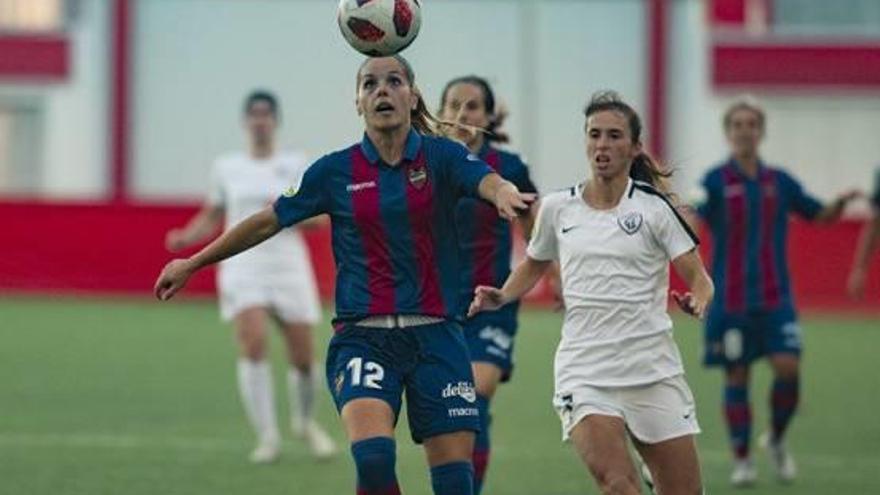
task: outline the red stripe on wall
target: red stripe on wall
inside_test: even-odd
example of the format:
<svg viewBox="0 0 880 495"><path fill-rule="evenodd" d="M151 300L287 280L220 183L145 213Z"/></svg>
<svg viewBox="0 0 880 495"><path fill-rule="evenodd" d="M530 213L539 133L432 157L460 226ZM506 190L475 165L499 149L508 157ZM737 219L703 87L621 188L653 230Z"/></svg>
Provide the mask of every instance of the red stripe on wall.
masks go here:
<svg viewBox="0 0 880 495"><path fill-rule="evenodd" d="M435 242L433 231L433 222L434 204L433 183L430 178L420 186L415 186L408 180L406 186L406 197L415 252L416 263L419 271L419 293L423 314L442 316L446 315L446 304L444 303L438 271L437 255L434 250ZM414 162L407 165L409 171L420 170L427 174L425 153L423 149Z"/></svg>
<svg viewBox="0 0 880 495"><path fill-rule="evenodd" d="M728 238L725 289L725 309L734 312L745 310L746 289L745 284L745 267L747 227L746 193L744 183L731 171L725 169L724 174L726 205L730 226L728 233Z"/></svg>
<svg viewBox="0 0 880 495"><path fill-rule="evenodd" d="M164 235L170 228L182 225L198 211L199 204L147 205L56 202L0 202L0 222L5 242L0 242L0 293L28 291L43 294L127 294L150 297L152 286L162 266L173 257L163 246ZM795 219L790 223L789 242L792 247L789 256L794 293L801 308L816 309L853 310L877 315L880 307L880 256L875 256L871 269L866 297L856 304L846 298L845 285L857 238L863 225L862 221L844 221L828 226L818 226ZM332 299L335 271L329 228L304 229L322 300L326 302ZM198 272L179 296L214 294L213 269ZM711 237L702 234L701 254L709 261L711 252ZM545 290L529 300L543 304L553 303L551 291ZM673 288L684 289L682 282L673 275Z"/></svg>
<svg viewBox="0 0 880 495"><path fill-rule="evenodd" d="M648 86L647 91L648 113L649 147L653 155L662 159L665 154L666 89L667 43L668 17L669 13L668 0L649 0L647 4L649 29L648 38Z"/></svg>
<svg viewBox="0 0 880 495"><path fill-rule="evenodd" d="M68 38L62 36L4 35L0 37L0 78L9 79L33 79L66 80L70 71L70 50Z"/></svg>
<svg viewBox="0 0 880 495"><path fill-rule="evenodd" d="M774 247L775 241L774 237L778 198L779 193L777 184L776 175L773 171L764 169L761 179L762 186L761 224L760 266L759 270L762 277L762 283L763 299L768 307L776 307L780 304L781 296L780 288L779 271L774 254Z"/></svg>
<svg viewBox="0 0 880 495"><path fill-rule="evenodd" d="M846 45L737 44L719 43L712 47L712 80L716 87L758 86L769 87L798 88L858 87L880 89L880 44Z"/></svg>
<svg viewBox="0 0 880 495"><path fill-rule="evenodd" d="M77 202L0 202L0 224L3 228L5 242L0 243L0 290L59 293L88 293L149 295L161 267L173 258L187 256L196 251L199 246L174 255L164 249L164 238L169 229L184 225L200 208L200 204L154 205L113 204ZM310 251L321 296L326 301L332 296L335 270L331 254L329 229L302 230ZM199 295L213 295L215 290L214 269L209 267L195 275L180 296Z"/></svg>
<svg viewBox="0 0 880 495"><path fill-rule="evenodd" d="M710 21L714 24L728 24L741 25L745 23L746 15L746 4L747 0L710 0L709 15Z"/></svg>
<svg viewBox="0 0 880 495"><path fill-rule="evenodd" d="M126 201L128 195L128 183L130 152L130 87L132 63L131 58L132 49L131 44L132 9L130 0L114 0L112 6L112 23L111 30L112 42L110 46L111 74L109 129L111 134L109 145L110 149L109 157L110 163L110 198L116 202Z"/></svg>
<svg viewBox="0 0 880 495"><path fill-rule="evenodd" d="M352 192L352 205L355 225L360 232L367 264L368 285L370 293L369 313L374 314L396 314L396 303L394 277L394 270L391 260L389 247L386 242L387 236L382 221L379 188L379 172L377 166L371 165L359 146L354 146L352 153L352 184L374 183L372 187L366 187Z"/></svg>

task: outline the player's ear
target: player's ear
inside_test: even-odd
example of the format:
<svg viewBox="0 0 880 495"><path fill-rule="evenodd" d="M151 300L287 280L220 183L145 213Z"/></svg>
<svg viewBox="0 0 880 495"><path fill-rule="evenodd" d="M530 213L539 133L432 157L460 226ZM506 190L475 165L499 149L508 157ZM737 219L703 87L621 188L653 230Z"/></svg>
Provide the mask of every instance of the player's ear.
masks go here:
<svg viewBox="0 0 880 495"><path fill-rule="evenodd" d="M356 95L355 103L356 109L358 116L363 116L364 112L362 107L360 97L359 99Z"/></svg>

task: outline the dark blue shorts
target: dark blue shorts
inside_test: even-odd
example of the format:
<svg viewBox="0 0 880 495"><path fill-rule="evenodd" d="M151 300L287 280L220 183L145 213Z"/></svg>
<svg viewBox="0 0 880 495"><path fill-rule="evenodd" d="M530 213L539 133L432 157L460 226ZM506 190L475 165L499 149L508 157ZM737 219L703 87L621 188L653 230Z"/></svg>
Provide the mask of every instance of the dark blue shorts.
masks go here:
<svg viewBox="0 0 880 495"><path fill-rule="evenodd" d="M481 362L493 364L502 370L502 382L508 381L511 377L514 365L513 361L514 339L517 329L517 308L510 305L498 311L482 312L467 320L464 325L464 332L472 362Z"/></svg>
<svg viewBox="0 0 880 495"><path fill-rule="evenodd" d="M327 379L338 411L349 401L361 398L381 399L390 405L397 419L402 403L402 395L406 395L407 415L413 440L419 444L425 439L442 434L465 430L480 431L480 423L470 361L461 328L457 323L446 322L403 329L379 329L345 325L330 341L326 364Z"/></svg>
<svg viewBox="0 0 880 495"><path fill-rule="evenodd" d="M802 348L801 329L794 309L788 305L777 309L742 313L727 313L719 309L711 309L708 314L705 327L704 365L713 366L746 365L766 355L779 354L791 354L800 356Z"/></svg>

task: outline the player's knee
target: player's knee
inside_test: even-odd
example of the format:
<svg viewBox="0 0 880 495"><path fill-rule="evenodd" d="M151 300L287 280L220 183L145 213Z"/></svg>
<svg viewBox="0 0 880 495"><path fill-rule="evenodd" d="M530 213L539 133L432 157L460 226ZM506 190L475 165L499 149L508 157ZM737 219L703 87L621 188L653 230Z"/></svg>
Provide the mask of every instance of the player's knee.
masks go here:
<svg viewBox="0 0 880 495"><path fill-rule="evenodd" d="M384 437L375 437L353 443L351 449L355 463L360 487L368 490L385 488L395 477L394 473L396 460L395 443L392 438Z"/></svg>
<svg viewBox="0 0 880 495"><path fill-rule="evenodd" d="M240 352L242 357L251 361L256 362L263 361L266 357L266 347L263 342L253 341L241 341Z"/></svg>
<svg viewBox="0 0 880 495"><path fill-rule="evenodd" d="M747 386L749 379L749 375L748 368L743 366L733 366L726 369L726 384L730 386Z"/></svg>
<svg viewBox="0 0 880 495"><path fill-rule="evenodd" d="M588 455L585 460L588 468L602 491L603 494L623 494L638 493L638 491L632 492L639 486L636 474L630 470L626 469L621 466L615 466L607 462L607 460Z"/></svg>
<svg viewBox="0 0 880 495"><path fill-rule="evenodd" d="M635 495L640 493L639 483L634 474L631 475L624 472L615 470L606 473L602 476L596 476L597 481L601 490L604 495Z"/></svg>
<svg viewBox="0 0 880 495"><path fill-rule="evenodd" d="M294 355L292 358L292 367L302 374L307 375L311 374L312 368L312 363L311 356Z"/></svg>

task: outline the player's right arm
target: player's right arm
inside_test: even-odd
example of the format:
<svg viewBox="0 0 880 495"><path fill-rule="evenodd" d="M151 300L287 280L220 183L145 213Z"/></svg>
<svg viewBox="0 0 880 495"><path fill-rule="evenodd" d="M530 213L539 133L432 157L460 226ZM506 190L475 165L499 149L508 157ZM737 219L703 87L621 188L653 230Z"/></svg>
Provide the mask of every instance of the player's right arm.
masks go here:
<svg viewBox="0 0 880 495"><path fill-rule="evenodd" d="M468 312L469 318L482 311L496 310L503 306L519 299L534 287L552 263L552 261L536 260L527 256L515 269L508 278L501 289L487 286L476 286L475 295Z"/></svg>
<svg viewBox="0 0 880 495"><path fill-rule="evenodd" d="M525 259L517 266L507 279L502 288L479 286L475 289L474 299L468 311L468 317L472 316L481 311L494 310L519 299L529 291L540 279L558 256L555 229L555 205L552 200L544 202L539 208L533 234L530 241Z"/></svg>
<svg viewBox="0 0 880 495"><path fill-rule="evenodd" d="M215 234L222 225L224 214L224 207L209 203L205 203L199 211L183 228L173 229L168 232L166 236L165 243L166 248L171 252L177 252L204 241Z"/></svg>
<svg viewBox="0 0 880 495"><path fill-rule="evenodd" d="M231 257L252 247L264 241L278 233L282 227L275 212L274 207L268 207L250 216L226 232L190 258L173 260L164 267L155 284L154 291L157 298L164 301L169 299L184 286L192 274L204 267Z"/></svg>

